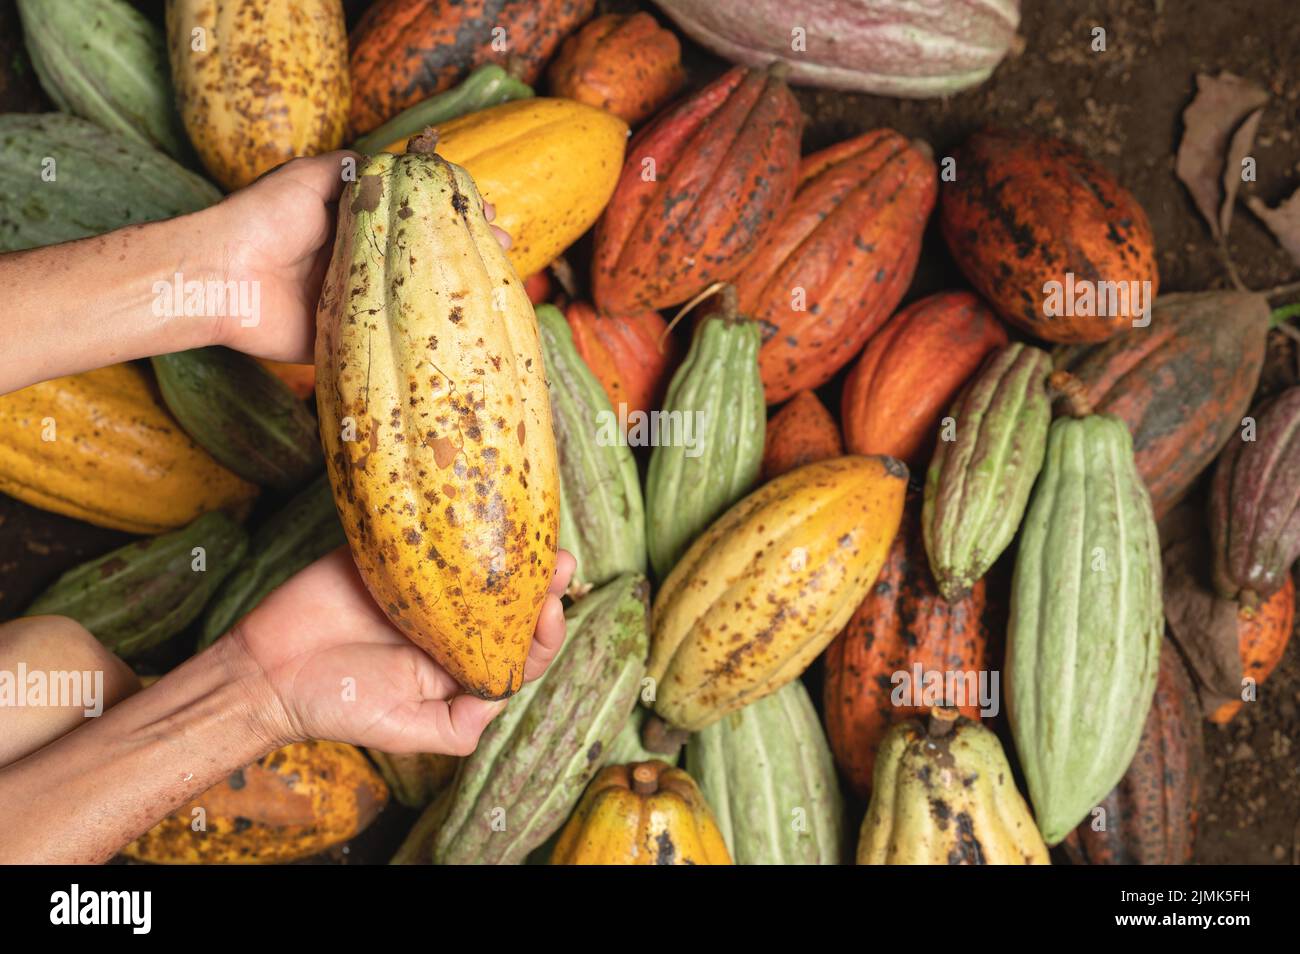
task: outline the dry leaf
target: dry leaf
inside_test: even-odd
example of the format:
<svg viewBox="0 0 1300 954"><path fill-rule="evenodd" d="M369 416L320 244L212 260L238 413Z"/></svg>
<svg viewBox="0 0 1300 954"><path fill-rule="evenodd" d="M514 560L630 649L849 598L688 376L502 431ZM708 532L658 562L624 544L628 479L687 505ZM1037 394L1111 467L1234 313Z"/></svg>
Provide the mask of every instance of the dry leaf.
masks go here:
<svg viewBox="0 0 1300 954"><path fill-rule="evenodd" d="M1230 73L1223 73L1219 77L1197 74L1197 94L1183 114L1184 133L1177 155L1175 169L1177 177L1184 183L1215 238L1223 240L1220 222L1225 156L1232 134L1248 115L1263 106L1269 95L1262 89Z"/></svg>
<svg viewBox="0 0 1300 954"><path fill-rule="evenodd" d="M1220 210L1219 223L1221 234L1226 237L1229 231L1237 193L1242 183L1242 162L1253 146L1256 134L1263 112L1262 108L1254 111L1238 128L1232 136L1226 159L1223 176L1224 199Z"/></svg>
<svg viewBox="0 0 1300 954"><path fill-rule="evenodd" d="M1300 266L1300 189L1274 209L1270 209L1263 201L1256 197L1248 197L1246 201L1249 208L1269 229L1296 264Z"/></svg>

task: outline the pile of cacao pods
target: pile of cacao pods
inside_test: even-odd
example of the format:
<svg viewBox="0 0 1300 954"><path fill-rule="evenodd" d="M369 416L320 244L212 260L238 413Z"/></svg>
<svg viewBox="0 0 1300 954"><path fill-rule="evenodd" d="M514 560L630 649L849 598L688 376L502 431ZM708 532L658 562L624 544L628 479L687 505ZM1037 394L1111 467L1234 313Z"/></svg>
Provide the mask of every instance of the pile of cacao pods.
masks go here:
<svg viewBox="0 0 1300 954"><path fill-rule="evenodd" d="M1252 408L1271 317L1261 296L1213 292L1160 295L1153 235L1140 204L1107 170L1070 145L1017 130L983 129L959 147L943 180L931 147L884 128L802 155L803 114L788 82L911 96L945 95L984 80L1016 41L1017 2L884 3L873 27L833 22L796 57L777 45L815 4L658 3L686 34L736 63L711 82L687 84L678 37L648 13L595 15L595 0L446 4L425 0L376 0L348 34L340 0L168 2L165 32L123 0L18 0L30 55L56 114L0 114L0 250L34 247L204 208L284 161L352 144L363 157L340 205L334 256L320 297L316 366L265 365L222 348L187 352L47 382L1 397L0 490L29 504L144 537L67 572L27 609L72 616L129 661L182 642L201 651L306 564L346 542L377 605L471 693L510 700L469 757L394 756L316 741L275 752L198 801L223 806L205 833L189 830L189 805L125 849L128 858L159 863L278 862L309 856L358 834L392 797L420 815L393 862L421 864L1046 864L1051 847L1080 863L1186 863L1194 850L1203 718L1228 721L1280 660L1293 624L1300 388ZM1232 659L1197 656L1196 619L1165 620L1171 561L1157 525L1187 498L1206 516L1175 566L1180 584L1239 631ZM576 556L564 648L541 679L524 684L523 664L560 547ZM943 239L971 287L907 300L935 206ZM265 51L289 112L240 77L251 49ZM43 155L77 172L44 189L27 181ZM76 440L43 441L40 423L53 407ZM486 200L513 241L503 252L480 209ZM904 27L907 49L890 50L890 27ZM194 546L210 554L204 573L191 570Z"/></svg>

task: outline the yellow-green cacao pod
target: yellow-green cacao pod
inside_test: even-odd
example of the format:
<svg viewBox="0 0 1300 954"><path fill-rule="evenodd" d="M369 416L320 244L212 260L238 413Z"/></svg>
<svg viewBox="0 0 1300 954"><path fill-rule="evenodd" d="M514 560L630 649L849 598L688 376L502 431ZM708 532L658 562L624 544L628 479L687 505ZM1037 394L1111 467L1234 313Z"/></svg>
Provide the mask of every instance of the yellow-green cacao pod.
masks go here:
<svg viewBox="0 0 1300 954"><path fill-rule="evenodd" d="M1013 580L1007 645L1008 716L1040 830L1049 845L1059 843L1122 778L1136 750L1154 693L1163 626L1160 549L1150 498L1135 465L1131 439L1125 423L1109 414L1057 419L1050 429L1045 462L1022 527Z"/></svg>

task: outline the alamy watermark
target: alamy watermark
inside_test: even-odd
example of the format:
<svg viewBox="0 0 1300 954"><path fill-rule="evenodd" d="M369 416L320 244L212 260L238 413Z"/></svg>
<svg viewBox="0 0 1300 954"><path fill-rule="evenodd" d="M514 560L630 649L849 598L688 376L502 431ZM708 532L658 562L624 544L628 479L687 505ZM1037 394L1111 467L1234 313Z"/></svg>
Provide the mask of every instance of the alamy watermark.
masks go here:
<svg viewBox="0 0 1300 954"><path fill-rule="evenodd" d="M0 669L0 709L26 707L82 708L86 718L99 717L104 711L103 671L49 670L28 670L25 663L20 662L15 671Z"/></svg>
<svg viewBox="0 0 1300 954"><path fill-rule="evenodd" d="M617 411L600 411L597 415L597 443L601 446L624 446L637 447L680 446L686 449L685 457L698 458L703 452L702 436L707 423L705 411L653 411L629 410L626 403L620 402Z"/></svg>
<svg viewBox="0 0 1300 954"><path fill-rule="evenodd" d="M1095 281L1078 278L1071 272L1066 272L1064 282L1050 280L1043 285L1044 302L1042 311L1046 317L1114 317L1131 316L1133 327L1146 327L1150 324L1153 295L1150 281Z"/></svg>
<svg viewBox="0 0 1300 954"><path fill-rule="evenodd" d="M254 327L260 324L260 281L185 280L179 271L169 280L157 280L152 287L154 295L151 312L158 317L212 317L229 316L239 318L241 327Z"/></svg>
<svg viewBox="0 0 1300 954"><path fill-rule="evenodd" d="M978 706L980 715L986 718L996 716L1000 708L1000 675L999 671L975 670L926 670L919 662L907 670L895 671L891 677L891 703L896 707L925 708L942 705L961 707Z"/></svg>

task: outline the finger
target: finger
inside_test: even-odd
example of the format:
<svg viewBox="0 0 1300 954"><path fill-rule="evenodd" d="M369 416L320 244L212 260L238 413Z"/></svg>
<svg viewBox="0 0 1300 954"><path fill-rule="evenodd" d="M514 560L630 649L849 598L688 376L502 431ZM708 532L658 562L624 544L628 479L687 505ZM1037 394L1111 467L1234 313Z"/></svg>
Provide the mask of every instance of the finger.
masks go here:
<svg viewBox="0 0 1300 954"><path fill-rule="evenodd" d="M482 208L486 221L492 222L495 217L495 205L485 200L482 203Z"/></svg>
<svg viewBox="0 0 1300 954"><path fill-rule="evenodd" d="M345 184L343 173L345 159L351 158L358 165L364 160L361 155L350 150L338 150L313 157L301 157L290 161L276 171L275 175L289 178L315 192L325 204L337 202Z"/></svg>
<svg viewBox="0 0 1300 954"><path fill-rule="evenodd" d="M548 592L556 596L563 596L568 587L576 568L576 558L568 551L562 549L557 552L556 566Z"/></svg>
<svg viewBox="0 0 1300 954"><path fill-rule="evenodd" d="M488 701L463 693L449 700L427 700L421 704L414 723L418 728L414 735L420 752L467 756L473 752L483 731L493 718L505 708L508 700Z"/></svg>
<svg viewBox="0 0 1300 954"><path fill-rule="evenodd" d="M566 632L566 623L561 602L558 596L550 594L545 599L539 618L535 634L526 663L524 675L525 681L530 681L541 676L562 647Z"/></svg>
<svg viewBox="0 0 1300 954"><path fill-rule="evenodd" d="M510 235L503 229L494 225L489 226L503 250L509 250L512 245L512 240Z"/></svg>

